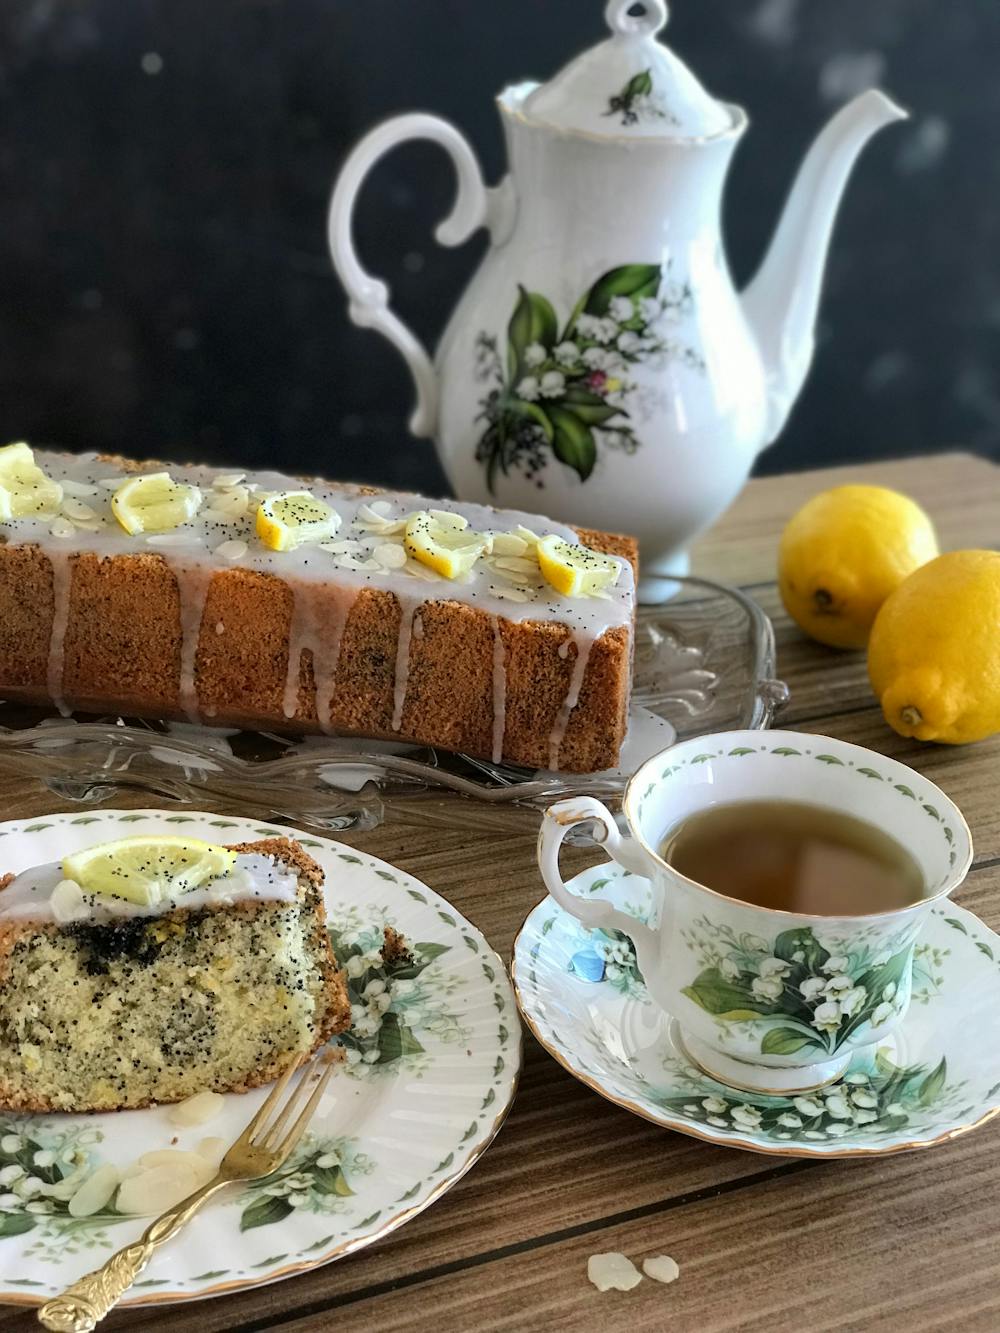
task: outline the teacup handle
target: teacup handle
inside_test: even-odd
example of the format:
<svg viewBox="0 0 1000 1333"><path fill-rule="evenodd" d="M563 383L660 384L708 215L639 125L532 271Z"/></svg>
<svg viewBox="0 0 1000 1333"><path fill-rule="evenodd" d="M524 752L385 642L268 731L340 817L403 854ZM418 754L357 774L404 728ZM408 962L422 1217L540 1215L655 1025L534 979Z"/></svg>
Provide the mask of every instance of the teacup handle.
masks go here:
<svg viewBox="0 0 1000 1333"><path fill-rule="evenodd" d="M655 945L657 932L596 896L584 899L572 892L563 881L559 866L561 844L572 829L583 822L595 824L594 840L604 847L613 861L636 874L648 877L652 868L644 851L629 839L623 838L611 813L601 802L591 797L575 797L558 802L546 811L539 835L537 854L543 880L550 894L562 908L588 928L617 929L632 939L640 956Z"/></svg>

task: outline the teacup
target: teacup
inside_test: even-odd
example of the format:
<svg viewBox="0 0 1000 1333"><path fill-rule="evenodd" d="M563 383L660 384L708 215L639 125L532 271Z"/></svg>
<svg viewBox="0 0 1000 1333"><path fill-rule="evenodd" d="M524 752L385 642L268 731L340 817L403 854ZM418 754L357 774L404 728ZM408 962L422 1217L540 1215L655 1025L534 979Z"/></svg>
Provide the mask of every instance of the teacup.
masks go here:
<svg viewBox="0 0 1000 1333"><path fill-rule="evenodd" d="M902 764L852 744L818 736L787 732L733 731L682 742L647 761L629 781L622 806L631 838L622 837L613 815L595 798L579 797L561 801L546 811L537 854L544 882L559 905L586 926L619 931L631 938L650 997L678 1024L678 1037L692 1060L721 1081L742 1089L779 1094L811 1090L839 1077L859 1050L880 1043L902 1022L910 1001L914 944L934 905L962 884L972 860L971 835L959 810L939 789ZM911 852L922 872L924 896L900 909L860 916L809 915L752 905L701 885L678 873L657 853L667 835L681 820L710 806L752 799L806 802L860 818L881 828ZM567 889L558 867L560 846L572 827L595 823L594 837L620 866L651 881L654 909L643 923L596 896L583 899Z"/></svg>

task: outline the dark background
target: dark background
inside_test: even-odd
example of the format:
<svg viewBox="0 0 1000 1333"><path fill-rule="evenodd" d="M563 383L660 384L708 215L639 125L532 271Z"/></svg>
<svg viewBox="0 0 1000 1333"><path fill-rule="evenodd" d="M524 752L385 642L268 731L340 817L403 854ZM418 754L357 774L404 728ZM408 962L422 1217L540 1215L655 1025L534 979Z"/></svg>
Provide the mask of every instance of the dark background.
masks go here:
<svg viewBox="0 0 1000 1333"><path fill-rule="evenodd" d="M501 136L491 97L503 84L526 76L547 77L603 32L601 0L5 0L0 13L0 397L4 437L153 456L271 464L402 485L445 488L430 445L412 441L404 425L413 399L408 375L387 342L352 328L325 249L325 215L331 183L349 147L374 121L417 107L450 117L470 136L491 181L503 171ZM870 83L881 83L915 112L910 124L884 131L862 158L836 232L815 371L785 437L761 462L762 471L963 447L1000 457L1000 2L978 0L674 0L669 39L713 91L747 106L754 120L731 177L725 224L735 276L745 282L759 259L800 156L834 107ZM391 283L398 311L432 342L481 252L481 237L459 252L438 249L430 236L453 196L450 168L435 148L414 145L398 152L372 176L357 216L363 259Z"/></svg>

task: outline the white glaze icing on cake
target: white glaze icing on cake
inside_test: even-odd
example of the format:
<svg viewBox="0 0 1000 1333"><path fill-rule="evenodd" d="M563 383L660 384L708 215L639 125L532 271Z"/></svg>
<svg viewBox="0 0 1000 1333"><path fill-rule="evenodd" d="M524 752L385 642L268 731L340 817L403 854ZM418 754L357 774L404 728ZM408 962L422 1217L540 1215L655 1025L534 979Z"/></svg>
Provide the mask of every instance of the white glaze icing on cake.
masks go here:
<svg viewBox="0 0 1000 1333"><path fill-rule="evenodd" d="M82 910L73 920L82 922L105 923L120 919L159 915L180 908L195 910L212 906L228 906L241 901L296 902L300 882L293 868L258 853L239 854L231 871L200 887L149 905L140 905L126 900L93 893L82 895ZM0 894L0 919L57 920L50 903L54 890L65 879L60 862L52 862L21 871Z"/></svg>
<svg viewBox="0 0 1000 1333"><path fill-rule="evenodd" d="M182 630L180 696L182 710L191 722L212 720L196 694L195 664L206 594L214 573L239 567L277 576L294 588L295 599L284 701L285 717L295 716L302 653L312 653L319 726L330 732L330 703L344 628L355 597L365 588L381 588L394 594L402 608L395 669L392 728L399 732L407 696L411 638L421 634L420 609L431 601L459 601L490 615L494 625L492 758L502 759L506 708L506 669L499 627L501 622L550 622L568 627L577 651L571 683L548 743L550 767L558 768L560 747L579 697L593 645L609 630L631 626L634 607L634 575L628 560L610 556L621 567L617 583L602 595L563 597L550 586L530 561L502 555L483 559L464 577L449 581L402 551L402 525L408 515L434 504L437 511L462 516L475 531L514 534L519 527L576 543L574 530L531 514L399 493L375 499L362 488L294 478L272 471L249 476L198 466L143 464L138 473L162 472L166 466L175 482L199 487L205 498L198 515L169 533L130 536L117 524L109 505L115 489L129 479L113 464L95 456L35 451L35 462L65 489L61 515L9 520L0 529L11 545L36 544L52 564L55 607L47 673L49 695L63 713L63 644L69 611L71 558L84 551L103 558L129 553L156 553L176 576L180 597ZM306 489L335 510L342 520L334 541L281 551L267 549L255 532L256 499L267 493Z"/></svg>

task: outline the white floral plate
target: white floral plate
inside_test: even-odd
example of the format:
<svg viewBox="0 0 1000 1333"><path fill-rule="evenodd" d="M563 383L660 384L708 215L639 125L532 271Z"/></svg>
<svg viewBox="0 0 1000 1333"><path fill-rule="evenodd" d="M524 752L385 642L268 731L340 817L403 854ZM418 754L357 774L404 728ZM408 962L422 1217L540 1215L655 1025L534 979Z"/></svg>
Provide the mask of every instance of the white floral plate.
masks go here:
<svg viewBox="0 0 1000 1333"><path fill-rule="evenodd" d="M91 812L0 824L0 872L16 871L91 844L134 833L177 832L229 843L288 833L304 845L327 873L326 898L334 948L342 958L378 948L384 922L399 928L413 949L415 963L391 979L392 1005L370 1028L351 1064L335 1076L302 1146L276 1178L226 1192L156 1256L124 1304L145 1304L192 1299L259 1285L311 1268L370 1244L421 1211L461 1177L491 1142L512 1103L521 1062L521 1030L506 971L480 932L424 884L390 865L333 841L241 818L148 811ZM126 1167L147 1151L170 1147L193 1151L206 1136L234 1141L268 1091L226 1097L224 1109L208 1123L189 1130L171 1124L168 1107L103 1115L0 1116L0 1302L35 1304L58 1292L138 1235L149 1220L119 1215L111 1208L93 1217L73 1219L55 1187L78 1170L83 1177L103 1162Z"/></svg>
<svg viewBox="0 0 1000 1333"><path fill-rule="evenodd" d="M805 1097L776 1097L737 1091L712 1079L690 1061L677 1041L676 1026L647 996L630 941L620 934L586 930L548 897L529 914L513 946L512 977L519 1008L534 1036L565 1069L606 1098L664 1127L727 1146L765 1153L811 1157L866 1156L934 1146L975 1128L1000 1113L1000 939L969 912L946 901L935 909L916 952L912 1007L900 1029L873 1054L859 1056L839 1081ZM578 875L570 884L578 895L603 889L602 897L640 919L650 910L649 882L614 865L601 865Z"/></svg>

